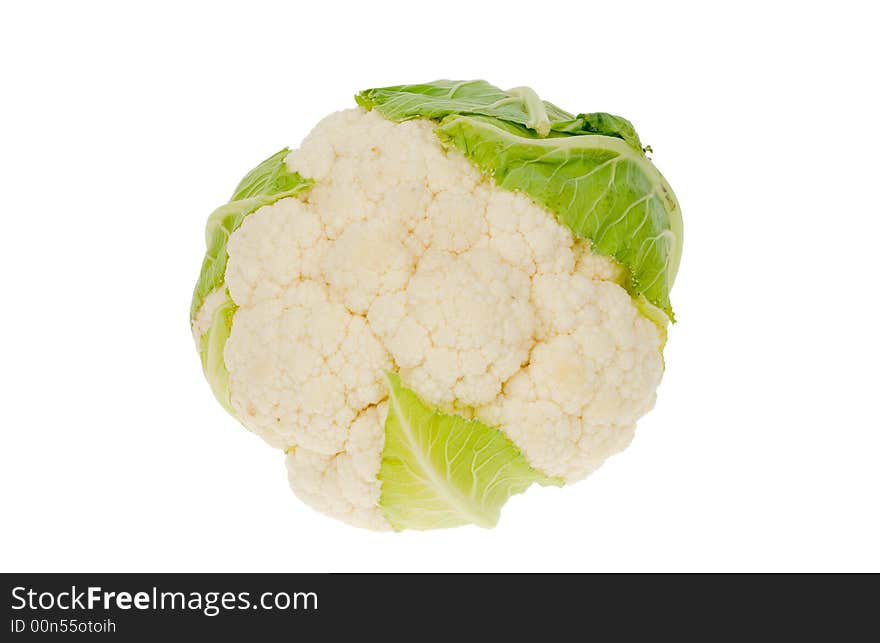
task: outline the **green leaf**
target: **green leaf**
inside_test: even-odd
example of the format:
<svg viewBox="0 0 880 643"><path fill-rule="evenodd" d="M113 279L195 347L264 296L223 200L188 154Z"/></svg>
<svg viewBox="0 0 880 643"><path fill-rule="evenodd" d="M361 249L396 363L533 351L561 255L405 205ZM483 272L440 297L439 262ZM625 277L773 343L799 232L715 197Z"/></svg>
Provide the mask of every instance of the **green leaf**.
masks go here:
<svg viewBox="0 0 880 643"><path fill-rule="evenodd" d="M591 240L595 251L614 258L630 270L625 286L634 298L642 296L673 319L669 296L680 262L683 231L680 208L670 186L646 156L635 128L625 118L601 112L573 115L543 100L525 87L505 92L483 81L442 81L420 85L409 85L365 90L356 97L359 104L368 109L376 109L391 121L425 117L440 122L436 133L446 144L458 148L503 188L523 192L554 213L577 236Z"/></svg>
<svg viewBox="0 0 880 643"><path fill-rule="evenodd" d="M368 89L355 96L356 102L367 110L375 109L390 120L401 121L416 118L440 119L452 115L472 115L487 116L526 127L539 137L599 134L623 139L638 150L642 149L639 138L632 124L624 118L603 112L574 115L546 101L541 101L533 90L527 87L519 87L504 91L482 80L463 81L440 80L429 83Z"/></svg>
<svg viewBox="0 0 880 643"><path fill-rule="evenodd" d="M285 148L264 161L244 177L237 187L230 202L216 209L209 218L206 227L206 253L192 299L190 319L194 320L206 297L223 284L228 257L226 248L230 235L240 227L245 218L261 207L287 197L301 194L310 188L313 182L296 172L290 172L284 162L289 150Z"/></svg>
<svg viewBox="0 0 880 643"><path fill-rule="evenodd" d="M231 405L229 387L229 373L226 367L223 352L228 338L231 332L233 318L237 307L227 292L225 301L214 311L210 325L207 330L202 336L199 343L199 352L204 373L216 398L229 413L235 416Z"/></svg>
<svg viewBox="0 0 880 643"><path fill-rule="evenodd" d="M416 118L440 119L451 114L469 114L496 117L506 121L519 124L531 129L541 136L546 136L551 128L549 109L554 116L567 121L574 117L539 100L533 90L524 87L503 91L482 80L466 81L439 80L432 83L370 89L359 93L355 98L358 104L369 110L375 108L388 119L398 121Z"/></svg>
<svg viewBox="0 0 880 643"><path fill-rule="evenodd" d="M289 171L284 160L290 152L289 148L284 148L264 161L246 175L239 183L229 202L247 199L254 197L276 195L298 189L303 183L304 179L298 173Z"/></svg>
<svg viewBox="0 0 880 643"><path fill-rule="evenodd" d="M615 115L601 112L586 114L579 114L576 118L564 123L557 123L555 129L575 135L594 134L619 138L627 142L630 146L639 151L643 150L640 139L632 123L626 119Z"/></svg>
<svg viewBox="0 0 880 643"><path fill-rule="evenodd" d="M633 296L642 295L672 318L669 294L677 271L681 248L681 214L672 189L643 153L617 138L595 135L540 139L523 136L524 128L517 132L508 124L501 126L492 119L452 115L442 121L436 132L444 142L459 149L505 189L524 192L551 211L579 237L590 239L597 252L614 258L631 270L626 286Z"/></svg>
<svg viewBox="0 0 880 643"><path fill-rule="evenodd" d="M501 508L510 496L524 491L533 483L562 486L562 480L547 477L532 468L518 449L502 432L476 421L435 411L424 404L417 395L402 385L398 375L389 372L386 376L390 391L388 412L385 427L385 442L379 476L382 486L379 504L388 522L397 530L447 528L471 523L488 528L497 524Z"/></svg>

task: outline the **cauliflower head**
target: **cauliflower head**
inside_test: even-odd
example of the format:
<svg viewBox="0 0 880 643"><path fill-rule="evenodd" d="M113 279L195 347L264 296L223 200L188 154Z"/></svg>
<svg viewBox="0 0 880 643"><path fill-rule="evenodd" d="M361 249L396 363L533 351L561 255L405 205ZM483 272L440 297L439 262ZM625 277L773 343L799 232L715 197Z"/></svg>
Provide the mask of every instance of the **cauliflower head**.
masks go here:
<svg viewBox="0 0 880 643"><path fill-rule="evenodd" d="M533 484L560 484L579 481L631 442L637 420L652 408L664 368L662 352L671 311L668 295L678 267L682 237L680 211L670 188L645 155L634 129L622 118L602 113L573 116L522 88L504 92L483 81L436 83L369 90L357 96L358 107L328 115L295 150L275 154L242 179L231 200L212 214L207 227L207 252L192 304L191 326L213 394L234 417L273 447L284 449L291 488L309 506L353 525L372 529L435 528L468 524L493 526L506 499Z"/></svg>

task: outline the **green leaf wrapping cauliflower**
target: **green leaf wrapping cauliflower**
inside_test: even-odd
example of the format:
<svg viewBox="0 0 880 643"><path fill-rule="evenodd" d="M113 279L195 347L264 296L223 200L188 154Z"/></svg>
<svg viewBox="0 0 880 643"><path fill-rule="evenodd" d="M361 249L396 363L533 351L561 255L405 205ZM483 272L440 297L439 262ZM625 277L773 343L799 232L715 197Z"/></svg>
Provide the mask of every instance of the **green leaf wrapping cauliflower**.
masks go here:
<svg viewBox="0 0 880 643"><path fill-rule="evenodd" d="M428 529L470 524L493 527L506 500L534 483L558 485L582 479L631 442L637 419L652 408L664 367L662 356L667 321L673 317L668 296L681 258L681 214L671 189L646 156L634 128L627 120L605 113L573 115L541 100L527 87L504 92L482 81L434 83L369 90L356 96L358 107L326 116L295 151L282 150L247 174L228 203L212 213L207 226L207 253L193 299L191 323L206 375L218 400L243 425L286 453L290 484L296 494L313 508L357 526L375 529Z"/></svg>

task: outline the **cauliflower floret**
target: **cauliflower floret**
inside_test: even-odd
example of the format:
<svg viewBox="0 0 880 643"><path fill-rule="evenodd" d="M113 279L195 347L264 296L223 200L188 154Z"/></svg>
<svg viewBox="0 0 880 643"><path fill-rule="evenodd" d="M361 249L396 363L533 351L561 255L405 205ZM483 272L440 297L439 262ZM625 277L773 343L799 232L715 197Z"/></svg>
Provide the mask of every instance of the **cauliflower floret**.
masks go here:
<svg viewBox="0 0 880 643"><path fill-rule="evenodd" d="M524 195L495 189L491 192L487 205L486 216L489 226L489 245L507 262L522 269L530 275L541 273L569 272L574 268L573 240L571 232Z"/></svg>
<svg viewBox="0 0 880 643"><path fill-rule="evenodd" d="M490 249L474 249L458 255L442 251L429 250L420 262L405 292L377 300L368 316L371 325L386 344L400 367L401 377L428 402L438 405L448 405L456 401L469 406L484 404L499 394L502 384L526 361L532 342L534 315L529 299L529 280L526 274L507 265Z"/></svg>
<svg viewBox="0 0 880 643"><path fill-rule="evenodd" d="M349 426L362 409L381 400L386 394L381 378L384 371L391 367L388 353L372 332L363 317L352 315L342 304L329 300L326 285L307 280L288 288L283 298L264 300L236 311L231 334L224 349L224 358L230 373L231 404L242 422L276 447L302 446L319 453L331 455L342 450L348 435Z"/></svg>
<svg viewBox="0 0 880 643"><path fill-rule="evenodd" d="M636 420L653 407L663 369L659 333L655 325L638 313L626 292L618 284L590 280L581 273L541 275L533 281L533 298L538 314L540 340L532 351L529 364L506 383L504 391L493 403L477 410L477 416L486 423L501 425L534 466L548 474L562 477L571 482L581 479L600 466L605 459L626 447L632 438Z"/></svg>
<svg viewBox="0 0 880 643"><path fill-rule="evenodd" d="M317 510L357 526L378 530L387 530L391 528L377 508L382 487L376 474L379 469L381 454L384 443L384 423L387 412L387 402L380 405L367 407L352 423L344 450L334 455L319 454L304 448L296 448L288 451L286 461L290 485L296 494L305 502Z"/></svg>
<svg viewBox="0 0 880 643"><path fill-rule="evenodd" d="M201 337L208 329L211 323L213 316L218 308L226 301L226 290L224 286L216 289L205 298L203 303L196 315L192 325L192 333L198 349Z"/></svg>
<svg viewBox="0 0 880 643"><path fill-rule="evenodd" d="M414 257L412 251L402 242L406 232L398 225L393 225L380 220L353 223L329 248L323 259L322 274L336 294L353 313L365 314L372 302L378 295L398 291L404 287L413 273Z"/></svg>
<svg viewBox="0 0 880 643"><path fill-rule="evenodd" d="M501 190L458 151L443 149L429 121L394 122L357 108L329 115L286 160L288 167L315 181L304 198L284 198L251 214L229 240L226 285L237 308L223 355L229 374L230 403L240 421L274 446L286 449L290 483L295 492L312 507L357 525L380 530L389 528L378 505L382 485L378 480L388 393L382 374L394 370L423 401L500 428L540 472L574 481L586 475L631 441L636 420L651 408L662 371L659 330L639 313L621 284L624 270L612 260L594 254L551 214L524 195ZM225 292L219 291L196 316L195 330L202 330Z"/></svg>
<svg viewBox="0 0 880 643"><path fill-rule="evenodd" d="M302 277L320 277L320 256L326 245L321 243L323 235L321 219L318 213L311 211L297 199L287 198L262 208L244 220L240 228L230 237L227 248L229 259L226 272L226 282L233 300L240 306L248 306L263 300L278 300L283 296L285 289Z"/></svg>
<svg viewBox="0 0 880 643"><path fill-rule="evenodd" d="M375 113L358 110L345 110L328 116L315 127L299 148L288 155L286 162L289 168L315 180L316 184L310 191L307 199L322 216L328 238L336 239L355 221L370 219L400 223L408 230L412 230L427 214L428 205L437 193L448 190L467 195L484 180L479 171L461 154L448 154L442 149L433 133L433 126L425 121L412 121L396 124Z"/></svg>
<svg viewBox="0 0 880 643"><path fill-rule="evenodd" d="M488 241L488 223L484 215L490 192L482 187L469 192L456 189L445 190L436 193L427 208L426 216L416 226L415 235L423 247L460 253L480 245L486 245Z"/></svg>

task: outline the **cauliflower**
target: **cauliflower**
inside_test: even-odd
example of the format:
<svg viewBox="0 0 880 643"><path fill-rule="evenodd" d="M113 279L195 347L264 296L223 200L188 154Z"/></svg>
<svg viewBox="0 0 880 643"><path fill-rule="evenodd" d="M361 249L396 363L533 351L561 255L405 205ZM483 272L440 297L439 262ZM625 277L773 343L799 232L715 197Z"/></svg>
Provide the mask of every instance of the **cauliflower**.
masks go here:
<svg viewBox="0 0 880 643"><path fill-rule="evenodd" d="M652 408L662 373L666 322L672 315L668 295L678 267L682 237L680 213L672 190L649 161L630 122L608 114L573 115L539 99L527 87L503 92L483 81L437 83L370 90L357 95L358 107L326 116L295 151L281 150L246 176L229 202L210 217L207 230L208 250L193 301L191 324L206 374L217 398L243 425L285 453L291 488L309 506L354 525L373 529L434 528L470 524L493 526L505 501L534 483L559 485L582 479L631 442L637 420Z"/></svg>

